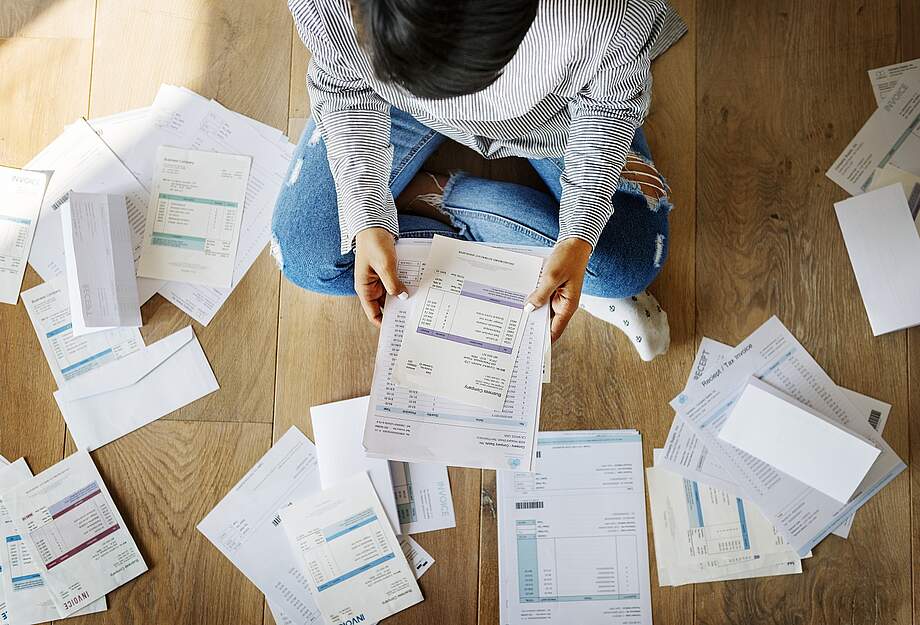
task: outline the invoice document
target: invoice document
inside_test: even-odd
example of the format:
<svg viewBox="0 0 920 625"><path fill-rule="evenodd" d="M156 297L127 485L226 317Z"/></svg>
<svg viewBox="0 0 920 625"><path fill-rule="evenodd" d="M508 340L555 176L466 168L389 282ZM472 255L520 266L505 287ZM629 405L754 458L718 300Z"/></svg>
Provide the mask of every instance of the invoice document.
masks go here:
<svg viewBox="0 0 920 625"><path fill-rule="evenodd" d="M774 316L736 347L715 371L693 383L670 403L679 417L687 421L701 441L724 469L739 484L743 498L757 506L797 552L802 557L907 467L807 352ZM883 451L850 501L844 504L784 474L719 440L716 434L751 374L860 435Z"/></svg>
<svg viewBox="0 0 920 625"><path fill-rule="evenodd" d="M433 395L492 410L501 410L509 387L528 316L527 298L535 288L541 272L543 259L534 256L501 249L477 242L462 241L436 235L432 241L426 265L417 288L409 292L412 309L394 367L393 378L396 384Z"/></svg>
<svg viewBox="0 0 920 625"><path fill-rule="evenodd" d="M752 504L714 487L685 478L656 466L646 470L659 582L660 586L677 586L692 583L788 574L801 572L801 559L785 540Z"/></svg>
<svg viewBox="0 0 920 625"><path fill-rule="evenodd" d="M401 530L390 466L386 459L367 457L362 444L362 440L367 409L367 396L311 407L310 411L317 454L321 486L325 489L331 488L360 472L367 472L395 534L401 534Z"/></svg>
<svg viewBox="0 0 920 625"><path fill-rule="evenodd" d="M142 325L138 296L129 219L124 195L90 194L70 192L69 201L60 208L68 289L74 335L78 336L92 332L117 327L138 327Z"/></svg>
<svg viewBox="0 0 920 625"><path fill-rule="evenodd" d="M15 304L18 299L24 273L49 176L44 172L15 169L0 166L0 303Z"/></svg>
<svg viewBox="0 0 920 625"><path fill-rule="evenodd" d="M500 606L501 625L518 625L537 621L557 623L603 623L611 625L650 625L652 621L641 436L636 430L600 430L596 431L540 432L538 447L539 459L536 473L497 472Z"/></svg>
<svg viewBox="0 0 920 625"><path fill-rule="evenodd" d="M890 164L915 174L920 174L920 76L913 78L900 80L883 103L869 119L827 172L828 177L852 195L859 195L867 190L877 169Z"/></svg>
<svg viewBox="0 0 920 625"><path fill-rule="evenodd" d="M145 344L138 328L120 328L97 332L78 337L73 335L69 298L65 277L60 277L23 292L22 299L54 378L60 389L65 383L113 361L121 359L143 348Z"/></svg>
<svg viewBox="0 0 920 625"><path fill-rule="evenodd" d="M904 191L912 217L917 228L920 233L920 176L906 172L892 165L888 165L876 171L867 190L872 191L894 184L900 184Z"/></svg>
<svg viewBox="0 0 920 625"><path fill-rule="evenodd" d="M416 463L389 461L398 515L403 534L414 534L456 527L456 521L448 474L446 466L439 464Z"/></svg>
<svg viewBox="0 0 920 625"><path fill-rule="evenodd" d="M478 408L397 385L393 379L393 372L412 307L411 302L389 297L385 307L375 363L375 369L364 435L364 446L370 456L406 461L478 468L508 469L526 471L532 470L536 433L539 429L539 414L542 385L541 366L549 314L546 306L536 310L528 318L505 402L501 409L495 411ZM411 291L420 284L431 242L408 239L397 242L398 270L400 279ZM521 253L530 253L545 259L552 248L510 247Z"/></svg>
<svg viewBox="0 0 920 625"><path fill-rule="evenodd" d="M157 151L156 172L148 209L144 243L138 270L139 276L227 288L231 287L242 219L245 195L252 158L245 156L162 146Z"/></svg>
<svg viewBox="0 0 920 625"><path fill-rule="evenodd" d="M308 497L280 511L283 527L293 548L300 559L311 591L327 624L376 622L421 602L423 598L414 575L390 526L367 474L360 473L334 487Z"/></svg>
<svg viewBox="0 0 920 625"><path fill-rule="evenodd" d="M880 449L795 399L752 376L747 382L717 433L719 439L781 472L844 503L850 498L880 454Z"/></svg>
<svg viewBox="0 0 920 625"><path fill-rule="evenodd" d="M37 560L22 539L21 532L14 522L2 500L0 500L0 527L2 531L0 553L0 576L5 605L2 610L2 622L20 625L30 625L58 619L62 617L55 605ZM24 459L20 459L0 469L0 494L32 478L32 474ZM107 608L105 597L91 603L77 612L73 616L103 611Z"/></svg>
<svg viewBox="0 0 920 625"><path fill-rule="evenodd" d="M197 526L198 530L264 594L273 612L283 613L290 622L304 625L322 622L299 558L289 545L278 510L321 491L315 446L298 428L292 426L247 473Z"/></svg>
<svg viewBox="0 0 920 625"><path fill-rule="evenodd" d="M873 334L877 336L920 324L920 272L908 269L920 267L920 237L901 185L895 184L834 204L838 221Z"/></svg>
<svg viewBox="0 0 920 625"><path fill-rule="evenodd" d="M901 80L906 76L910 78L920 78L920 59L915 59L910 61L895 64L879 68L872 69L868 71L870 81L877 104L881 107L885 101L891 94Z"/></svg>

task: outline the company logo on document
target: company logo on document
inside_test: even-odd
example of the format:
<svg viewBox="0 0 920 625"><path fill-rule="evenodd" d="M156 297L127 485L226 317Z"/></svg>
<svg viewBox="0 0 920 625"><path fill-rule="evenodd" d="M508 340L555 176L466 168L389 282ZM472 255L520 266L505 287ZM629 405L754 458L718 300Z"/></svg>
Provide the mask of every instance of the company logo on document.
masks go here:
<svg viewBox="0 0 920 625"><path fill-rule="evenodd" d="M512 469L516 468L520 466L521 462L520 458L514 457L508 459L508 463L509 465Z"/></svg>
<svg viewBox="0 0 920 625"><path fill-rule="evenodd" d="M366 616L362 613L358 615L347 619L343 621L341 621L339 625L356 625L365 621Z"/></svg>

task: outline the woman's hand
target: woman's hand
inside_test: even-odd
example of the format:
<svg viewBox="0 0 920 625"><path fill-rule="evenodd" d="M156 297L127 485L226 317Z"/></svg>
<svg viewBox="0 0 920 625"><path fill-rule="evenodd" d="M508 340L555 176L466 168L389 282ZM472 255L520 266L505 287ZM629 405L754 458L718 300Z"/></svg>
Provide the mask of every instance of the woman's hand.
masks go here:
<svg viewBox="0 0 920 625"><path fill-rule="evenodd" d="M552 341L556 341L562 333L578 308L585 272L592 251L591 244L576 237L557 242L552 253L545 263L541 277L536 289L529 297L529 303L538 308L550 302L552 319L550 331Z"/></svg>
<svg viewBox="0 0 920 625"><path fill-rule="evenodd" d="M401 300L408 297L407 289L397 276L397 260L393 235L385 229L375 227L360 231L356 237L354 280L355 290L364 311L369 320L379 328L383 314L382 309L387 295L398 296Z"/></svg>

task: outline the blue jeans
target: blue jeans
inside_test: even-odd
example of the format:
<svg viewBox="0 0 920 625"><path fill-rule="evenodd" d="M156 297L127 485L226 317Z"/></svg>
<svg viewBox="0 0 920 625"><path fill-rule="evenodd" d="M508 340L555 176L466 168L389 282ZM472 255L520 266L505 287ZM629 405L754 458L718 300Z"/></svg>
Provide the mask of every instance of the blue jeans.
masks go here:
<svg viewBox="0 0 920 625"><path fill-rule="evenodd" d="M354 295L353 280L354 253L341 254L336 193L323 142L312 119L304 130L285 183L279 195L273 218L273 251L287 279L305 289L330 295ZM559 200L564 162L560 159L531 159L530 161L553 195L516 184L483 179L463 174L454 174L445 190L442 209L450 216L450 224L422 215L398 214L401 238L430 238L436 234L474 241L553 247L558 233ZM593 252L585 275L584 292L590 295L619 298L633 295L645 289L659 273L668 251L668 201L648 202L637 185L622 181L613 198L614 211ZM394 160L389 185L394 198L399 195L445 138L394 107L391 118L391 141L394 147ZM633 139L632 150L651 162L651 155L641 128Z"/></svg>

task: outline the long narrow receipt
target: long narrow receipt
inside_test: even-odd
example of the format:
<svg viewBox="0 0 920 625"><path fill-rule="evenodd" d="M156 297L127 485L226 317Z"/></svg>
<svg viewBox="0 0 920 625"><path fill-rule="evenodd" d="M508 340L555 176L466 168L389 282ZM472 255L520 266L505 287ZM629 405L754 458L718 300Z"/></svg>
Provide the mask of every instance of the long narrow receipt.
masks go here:
<svg viewBox="0 0 920 625"><path fill-rule="evenodd" d="M282 525L301 563L316 603L327 623L336 625L345 622L376 622L421 602L423 598L417 583L366 473L360 473L334 487L311 496L281 510Z"/></svg>
<svg viewBox="0 0 920 625"><path fill-rule="evenodd" d="M539 439L540 460L536 474L497 472L499 543L500 606L501 625L517 625L538 621L558 623L602 623L650 625L652 621L641 436L636 430L603 430L576 432L541 432Z"/></svg>
<svg viewBox="0 0 920 625"><path fill-rule="evenodd" d="M15 304L18 299L25 268L29 254L42 202L48 182L48 175L43 172L31 171L0 167L0 303Z"/></svg>
<svg viewBox="0 0 920 625"><path fill-rule="evenodd" d="M138 328L119 328L97 332L78 337L73 335L70 307L65 277L61 277L32 288L22 293L23 302L37 335L43 352L59 388L63 387L66 382L108 363L125 357L145 347Z"/></svg>
<svg viewBox="0 0 920 625"><path fill-rule="evenodd" d="M539 425L542 373L541 368L549 307L541 307L529 316L504 406L496 411L481 409L399 386L392 379L394 364L402 342L411 308L411 302L390 298L386 305L375 363L375 370L364 436L364 446L370 456L406 461L483 468L531 471L534 463L535 440ZM430 241L403 240L397 246L399 277L410 289L419 285L424 270ZM543 258L551 252L551 248L504 246L511 249Z"/></svg>
<svg viewBox="0 0 920 625"><path fill-rule="evenodd" d="M244 200L251 164L251 157L161 146L157 153L157 169L148 209L143 251L138 268L138 275L165 280L172 280L225 288L231 286L244 206Z"/></svg>
<svg viewBox="0 0 920 625"><path fill-rule="evenodd" d="M747 338L723 361L718 369L694 383L671 402L678 418L685 419L720 465L736 479L746 499L757 505L802 557L907 467L902 461L777 318L773 317ZM844 504L773 469L768 465L720 441L715 435L734 403L751 374L860 435L883 451L849 502Z"/></svg>
<svg viewBox="0 0 920 625"><path fill-rule="evenodd" d="M527 295L537 286L543 259L482 244L435 236L420 283L410 298L414 306L394 369L394 379L397 384L437 396L493 410L501 410L507 394L528 315L525 307Z"/></svg>
<svg viewBox="0 0 920 625"><path fill-rule="evenodd" d="M23 541L36 557L55 604L61 615L71 615L118 587L147 571L147 567L87 451L78 451L45 471L3 493L2 497L15 523L20 527Z"/></svg>
<svg viewBox="0 0 920 625"><path fill-rule="evenodd" d="M61 217L68 288L74 336L115 327L138 327L142 325L129 220L124 195L90 194L70 192L68 201L61 209Z"/></svg>

